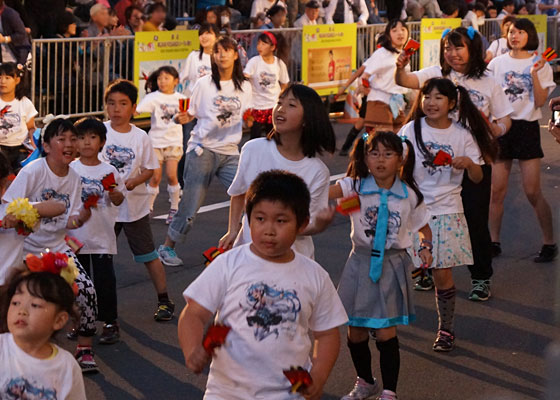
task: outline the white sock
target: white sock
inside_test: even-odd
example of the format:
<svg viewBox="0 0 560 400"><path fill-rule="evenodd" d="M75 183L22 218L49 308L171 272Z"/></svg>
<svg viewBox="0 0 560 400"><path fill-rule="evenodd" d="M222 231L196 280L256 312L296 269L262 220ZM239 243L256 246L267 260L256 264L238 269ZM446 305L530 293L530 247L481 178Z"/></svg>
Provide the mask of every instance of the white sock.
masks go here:
<svg viewBox="0 0 560 400"><path fill-rule="evenodd" d="M150 195L150 211L153 211L153 208L155 200L159 192L159 187L152 187L151 185L147 185L147 190Z"/></svg>
<svg viewBox="0 0 560 400"><path fill-rule="evenodd" d="M167 188L171 204L170 208L175 210L179 209L178 208L180 197L180 185L178 184L174 186L168 185Z"/></svg>

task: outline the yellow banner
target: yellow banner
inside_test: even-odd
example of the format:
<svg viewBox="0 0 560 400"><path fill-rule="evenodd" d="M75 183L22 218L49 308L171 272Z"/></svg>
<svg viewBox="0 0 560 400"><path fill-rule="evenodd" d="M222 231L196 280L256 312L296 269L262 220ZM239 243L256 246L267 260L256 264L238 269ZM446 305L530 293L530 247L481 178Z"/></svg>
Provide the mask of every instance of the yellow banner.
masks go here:
<svg viewBox="0 0 560 400"><path fill-rule="evenodd" d="M302 38L302 62L301 67L302 81L308 86L314 89L321 95L327 95L336 94L340 86L351 76L352 70L356 68L356 56L357 24L308 25L303 27Z"/></svg>
<svg viewBox="0 0 560 400"><path fill-rule="evenodd" d="M440 42L442 34L445 29L452 29L461 26L461 19L457 18L424 18L421 20L420 35L420 69L440 64Z"/></svg>
<svg viewBox="0 0 560 400"><path fill-rule="evenodd" d="M546 14L542 15L524 15L519 17L529 19L535 26L536 30L539 37L539 47L537 50L539 55L543 53L546 48L547 44L547 15Z"/></svg>
<svg viewBox="0 0 560 400"><path fill-rule="evenodd" d="M139 32L135 34L134 61L134 82L139 90L139 94L138 103L142 99L146 92L145 87L146 80L152 72L165 65L170 65L175 67L179 73L184 66L187 57L191 51L199 49L198 30L181 30L175 31ZM183 91L181 87L177 87L176 91L181 92ZM145 117L145 115L139 117Z"/></svg>

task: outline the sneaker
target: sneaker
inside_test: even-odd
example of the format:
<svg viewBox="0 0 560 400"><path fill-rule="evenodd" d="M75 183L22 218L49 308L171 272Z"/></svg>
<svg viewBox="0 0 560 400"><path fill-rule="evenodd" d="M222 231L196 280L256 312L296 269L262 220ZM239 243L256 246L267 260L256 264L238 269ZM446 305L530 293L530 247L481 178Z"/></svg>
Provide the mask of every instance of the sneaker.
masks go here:
<svg viewBox="0 0 560 400"><path fill-rule="evenodd" d="M433 345L433 350L439 352L450 352L454 347L454 342L455 338L453 333L443 330L438 330L436 339Z"/></svg>
<svg viewBox="0 0 560 400"><path fill-rule="evenodd" d="M73 341L77 340L78 334L76 328L72 328L66 335L69 340L73 340Z"/></svg>
<svg viewBox="0 0 560 400"><path fill-rule="evenodd" d="M170 301L164 302L158 302L158 307L154 315L154 319L159 322L164 321L169 321L173 319L173 317L175 306L173 302L169 300Z"/></svg>
<svg viewBox="0 0 560 400"><path fill-rule="evenodd" d="M414 285L414 290L421 291L429 291L434 289L434 284L433 280L431 276L427 274L422 275L419 279L418 278Z"/></svg>
<svg viewBox="0 0 560 400"><path fill-rule="evenodd" d="M93 351L91 347L78 347L76 351L75 357L79 364L83 374L90 373L96 373L100 371L94 359Z"/></svg>
<svg viewBox="0 0 560 400"><path fill-rule="evenodd" d="M172 222L173 218L173 216L177 213L177 209L170 209L168 213L168 215L165 222L168 225Z"/></svg>
<svg viewBox="0 0 560 400"><path fill-rule="evenodd" d="M490 280L482 280L472 279L471 284L472 282L472 288L469 294L468 299L472 301L486 301L491 297L490 288Z"/></svg>
<svg viewBox="0 0 560 400"><path fill-rule="evenodd" d="M500 242L491 242L491 257L493 258L498 256L502 253L501 246Z"/></svg>
<svg viewBox="0 0 560 400"><path fill-rule="evenodd" d="M158 249L158 254L161 261L165 266L179 266L183 265L183 261L178 257L174 249L168 246L160 245Z"/></svg>
<svg viewBox="0 0 560 400"><path fill-rule="evenodd" d="M108 345L117 343L120 339L120 335L119 328L117 322L110 324L104 324L102 333L98 343Z"/></svg>
<svg viewBox="0 0 560 400"><path fill-rule="evenodd" d="M396 393L392 391L388 390L383 390L382 394L376 399L379 400L398 400Z"/></svg>
<svg viewBox="0 0 560 400"><path fill-rule="evenodd" d="M534 258L534 262L538 263L542 263L549 262L554 260L558 254L558 248L556 244L552 244L554 245L543 245L540 252L538 256Z"/></svg>
<svg viewBox="0 0 560 400"><path fill-rule="evenodd" d="M377 380L374 380L374 384L370 384L365 381L362 378L358 377L352 390L352 391L345 396L340 399L343 400L363 400L368 399L376 395L380 392L381 388L378 384Z"/></svg>

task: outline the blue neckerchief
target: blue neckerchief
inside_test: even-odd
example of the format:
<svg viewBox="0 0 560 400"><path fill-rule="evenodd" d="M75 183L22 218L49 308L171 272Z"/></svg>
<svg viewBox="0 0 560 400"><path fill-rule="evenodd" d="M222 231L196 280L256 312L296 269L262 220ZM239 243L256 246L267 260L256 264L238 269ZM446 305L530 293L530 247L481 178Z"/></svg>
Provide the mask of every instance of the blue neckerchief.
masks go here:
<svg viewBox="0 0 560 400"><path fill-rule="evenodd" d="M401 94L392 94L389 101L390 110L391 110L394 119L396 119L397 118L401 110L405 108L404 96Z"/></svg>
<svg viewBox="0 0 560 400"><path fill-rule="evenodd" d="M408 191L406 185L397 177L393 185L390 190L379 188L374 178L371 175L360 181L359 195L365 195L380 194L380 203L378 209L375 236L372 242L372 248L370 262L370 270L369 275L374 283L378 282L382 273L382 269L388 224L389 213L388 208L388 197L393 196L402 199L408 198Z"/></svg>

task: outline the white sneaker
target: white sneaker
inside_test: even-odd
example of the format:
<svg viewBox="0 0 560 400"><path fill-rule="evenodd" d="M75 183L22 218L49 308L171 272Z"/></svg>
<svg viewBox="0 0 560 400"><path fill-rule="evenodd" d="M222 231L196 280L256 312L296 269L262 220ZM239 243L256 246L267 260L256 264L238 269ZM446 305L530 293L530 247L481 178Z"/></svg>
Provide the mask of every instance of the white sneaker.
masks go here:
<svg viewBox="0 0 560 400"><path fill-rule="evenodd" d="M382 394L378 398L378 400L398 400L396 393L392 391L388 390L383 390Z"/></svg>
<svg viewBox="0 0 560 400"><path fill-rule="evenodd" d="M340 399L343 400L365 400L370 398L378 394L381 390L378 384L377 380L374 380L374 384L370 384L365 381L362 378L358 377L352 391L345 396Z"/></svg>

